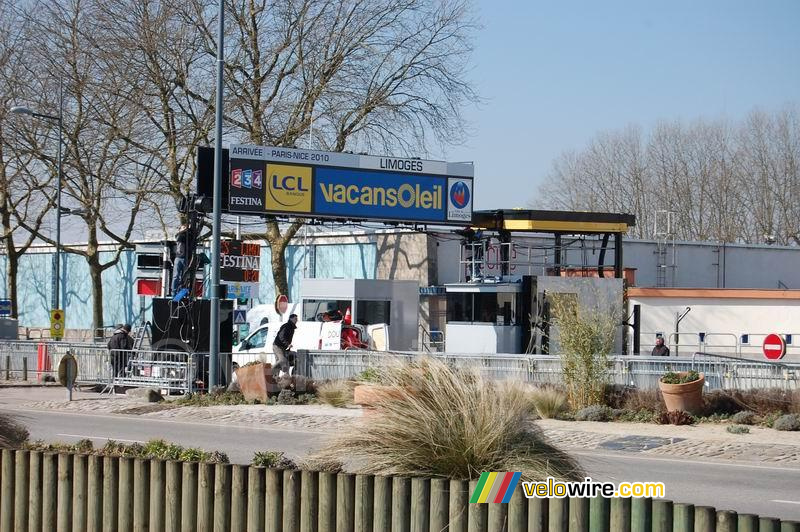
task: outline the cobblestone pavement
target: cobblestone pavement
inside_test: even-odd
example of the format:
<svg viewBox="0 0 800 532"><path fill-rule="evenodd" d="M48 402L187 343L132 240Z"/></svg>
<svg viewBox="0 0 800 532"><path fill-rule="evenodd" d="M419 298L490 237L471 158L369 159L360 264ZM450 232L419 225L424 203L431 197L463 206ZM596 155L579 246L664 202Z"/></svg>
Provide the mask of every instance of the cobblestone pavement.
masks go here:
<svg viewBox="0 0 800 532"><path fill-rule="evenodd" d="M800 467L800 432L790 433L759 427L751 427L751 433L737 435L726 433L726 424L705 424L687 427L624 423L572 422L540 419L537 424L552 443L563 449L627 452L648 455L717 460L728 460L753 463L777 463ZM83 396L72 402L53 400L18 403L18 408L114 415L138 415L149 418L213 424L250 426L257 425L309 432L330 432L353 426L362 415L358 408L335 408L325 405L238 405L205 407L191 406L180 407L171 402L153 404L126 397L107 397L101 399Z"/></svg>

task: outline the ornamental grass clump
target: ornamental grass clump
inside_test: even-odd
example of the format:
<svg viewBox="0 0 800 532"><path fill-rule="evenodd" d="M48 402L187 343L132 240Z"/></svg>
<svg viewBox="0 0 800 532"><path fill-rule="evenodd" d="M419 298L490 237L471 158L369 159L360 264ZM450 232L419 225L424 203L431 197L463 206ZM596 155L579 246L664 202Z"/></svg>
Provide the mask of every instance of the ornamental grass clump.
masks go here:
<svg viewBox="0 0 800 532"><path fill-rule="evenodd" d="M569 456L550 445L532 422L528 392L521 384L485 380L476 370L451 368L439 361L426 358L410 364L392 365L381 369L380 383L395 388L396 393L381 394L375 404L375 410L363 418L360 426L339 435L324 449L311 457L311 461L321 463L343 461L347 470L357 473L405 476L428 476L458 479L475 479L484 471L520 471L525 479L542 480L549 476L561 479L576 479L581 477L577 463Z"/></svg>
<svg viewBox="0 0 800 532"><path fill-rule="evenodd" d="M0 414L0 448L19 448L27 441L29 434L25 428L8 415Z"/></svg>
<svg viewBox="0 0 800 532"><path fill-rule="evenodd" d="M546 419L556 418L568 408L568 403L566 395L562 391L552 388L537 388L530 391L530 399L536 412L541 418Z"/></svg>
<svg viewBox="0 0 800 532"><path fill-rule="evenodd" d="M321 384L317 390L317 396L322 403L341 408L353 404L353 386L351 382L340 380L336 380Z"/></svg>

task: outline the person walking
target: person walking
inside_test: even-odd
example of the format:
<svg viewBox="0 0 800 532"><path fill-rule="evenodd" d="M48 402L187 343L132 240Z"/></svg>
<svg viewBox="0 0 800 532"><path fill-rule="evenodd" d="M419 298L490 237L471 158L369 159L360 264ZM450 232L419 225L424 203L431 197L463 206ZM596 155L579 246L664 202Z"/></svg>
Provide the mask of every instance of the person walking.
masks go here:
<svg viewBox="0 0 800 532"><path fill-rule="evenodd" d="M122 376L129 360L134 343L133 339L130 335L132 325L126 324L117 327L107 345L110 353L114 376Z"/></svg>
<svg viewBox="0 0 800 532"><path fill-rule="evenodd" d="M276 362L272 369L273 378L277 378L280 374L281 370L288 374L289 370L288 359L288 353L292 346L293 335L297 327L298 316L295 314L291 314L287 322L281 326L275 338L273 345L273 351L276 358Z"/></svg>
<svg viewBox="0 0 800 532"><path fill-rule="evenodd" d="M656 337L656 344L652 350L651 356L669 356L670 352L669 348L665 345L663 337Z"/></svg>

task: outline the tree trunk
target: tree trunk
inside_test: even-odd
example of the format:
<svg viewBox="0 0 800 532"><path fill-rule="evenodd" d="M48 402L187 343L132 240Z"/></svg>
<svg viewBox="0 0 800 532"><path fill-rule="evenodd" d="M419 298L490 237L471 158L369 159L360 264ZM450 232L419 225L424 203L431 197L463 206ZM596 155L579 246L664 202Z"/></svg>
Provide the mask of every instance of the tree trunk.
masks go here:
<svg viewBox="0 0 800 532"><path fill-rule="evenodd" d="M269 241L271 252L271 261L273 277L275 289L275 296L284 295L289 295L289 291L287 273L286 262L284 257L286 248L288 244L289 239L281 239L277 241Z"/></svg>
<svg viewBox="0 0 800 532"><path fill-rule="evenodd" d="M7 255L7 296L11 301L11 318L18 318L18 309L17 284L19 261L19 255L10 249L9 248Z"/></svg>
<svg viewBox="0 0 800 532"><path fill-rule="evenodd" d="M95 335L97 330L103 327L103 297L102 274L102 268L99 262L97 254L86 259L89 265L93 297L92 311L93 317L93 335Z"/></svg>

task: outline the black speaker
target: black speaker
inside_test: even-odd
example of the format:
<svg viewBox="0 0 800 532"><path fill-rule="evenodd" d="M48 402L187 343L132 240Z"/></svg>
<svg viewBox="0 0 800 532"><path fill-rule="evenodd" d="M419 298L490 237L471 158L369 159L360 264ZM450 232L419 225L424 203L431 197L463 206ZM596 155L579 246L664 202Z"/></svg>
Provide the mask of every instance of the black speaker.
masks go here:
<svg viewBox="0 0 800 532"><path fill-rule="evenodd" d="M211 301L207 299L183 300L177 303L168 298L154 298L152 308L153 315L151 340L153 349L157 351L176 351L208 353L210 340L210 315ZM233 323L233 300L220 300L220 353L230 353L232 349Z"/></svg>
<svg viewBox="0 0 800 532"><path fill-rule="evenodd" d="M215 149L211 147L204 147L202 146L197 148L196 163L196 192L198 196L204 196L207 198L213 198L214 159ZM222 149L222 201L223 209L226 209L228 205L230 161L229 160L229 149Z"/></svg>

